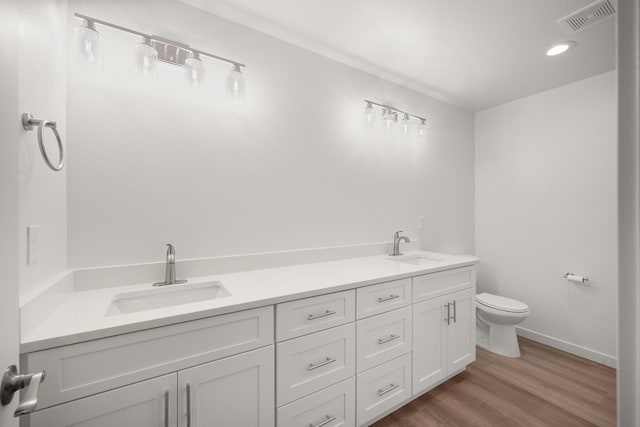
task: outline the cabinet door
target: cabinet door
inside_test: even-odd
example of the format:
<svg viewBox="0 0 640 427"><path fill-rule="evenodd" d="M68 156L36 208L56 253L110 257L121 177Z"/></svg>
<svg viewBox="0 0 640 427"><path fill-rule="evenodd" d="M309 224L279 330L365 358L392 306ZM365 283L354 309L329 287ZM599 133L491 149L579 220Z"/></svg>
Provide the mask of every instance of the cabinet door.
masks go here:
<svg viewBox="0 0 640 427"><path fill-rule="evenodd" d="M176 373L153 379L101 393L64 404L35 412L29 416L30 427L102 427L125 426L148 427L167 427L176 425L177 389Z"/></svg>
<svg viewBox="0 0 640 427"><path fill-rule="evenodd" d="M444 296L425 301L414 305L413 310L413 396L426 390L447 376L447 323L446 319L447 312L446 307L450 296Z"/></svg>
<svg viewBox="0 0 640 427"><path fill-rule="evenodd" d="M466 365L474 361L476 356L475 351L475 289L471 289L463 291L457 292L448 296L448 300L452 303L451 310L451 314L452 318L451 323L447 328L448 336L448 374L452 374L456 371L463 369Z"/></svg>
<svg viewBox="0 0 640 427"><path fill-rule="evenodd" d="M274 345L198 366L178 372L178 387L180 395L178 402L178 425L182 427L211 427L215 426L272 427L275 422L275 390Z"/></svg>

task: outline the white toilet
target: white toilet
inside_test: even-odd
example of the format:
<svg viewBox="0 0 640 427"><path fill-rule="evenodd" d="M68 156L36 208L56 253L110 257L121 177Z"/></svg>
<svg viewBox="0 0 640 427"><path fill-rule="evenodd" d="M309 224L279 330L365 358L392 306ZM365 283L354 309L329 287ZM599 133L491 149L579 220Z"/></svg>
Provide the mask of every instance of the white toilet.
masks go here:
<svg viewBox="0 0 640 427"><path fill-rule="evenodd" d="M529 308L526 304L519 301L487 293L481 293L476 295L476 333L477 345L490 351L504 356L516 358L521 356L515 329L515 325L523 321L530 313Z"/></svg>

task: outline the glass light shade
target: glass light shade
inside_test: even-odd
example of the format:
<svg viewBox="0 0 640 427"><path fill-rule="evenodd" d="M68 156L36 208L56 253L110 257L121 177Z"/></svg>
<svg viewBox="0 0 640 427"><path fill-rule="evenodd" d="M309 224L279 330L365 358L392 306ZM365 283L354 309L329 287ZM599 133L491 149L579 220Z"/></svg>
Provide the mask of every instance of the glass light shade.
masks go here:
<svg viewBox="0 0 640 427"><path fill-rule="evenodd" d="M76 28L76 34L77 56L78 60L86 65L102 68L103 55L102 48L102 42L99 34L94 28L93 23L85 22L85 24Z"/></svg>
<svg viewBox="0 0 640 427"><path fill-rule="evenodd" d="M419 126L418 127L417 134L418 142L421 143L426 143L427 137L427 131L426 120L421 120L421 122Z"/></svg>
<svg viewBox="0 0 640 427"><path fill-rule="evenodd" d="M188 87L199 87L203 85L204 81L205 74L205 70L203 62L197 57L186 58L184 67L185 71L185 85Z"/></svg>
<svg viewBox="0 0 640 427"><path fill-rule="evenodd" d="M134 57L135 68L134 70L136 75L152 80L157 79L157 65L158 53L155 48L146 43L142 43L135 46Z"/></svg>
<svg viewBox="0 0 640 427"><path fill-rule="evenodd" d="M244 74L243 74L239 65L234 65L234 67L229 73L227 80L227 91L229 96L236 99L244 97L246 88Z"/></svg>
<svg viewBox="0 0 640 427"><path fill-rule="evenodd" d="M395 123L397 122L397 113L392 111L389 109L385 109L383 115L383 119L384 129L386 133L390 133L393 131Z"/></svg>
<svg viewBox="0 0 640 427"><path fill-rule="evenodd" d="M402 123L402 135L405 136L409 136L409 135L411 131L411 126L412 124L409 115L405 113L403 116Z"/></svg>
<svg viewBox="0 0 640 427"><path fill-rule="evenodd" d="M375 123L375 111L372 104L368 102L365 108L365 122L368 127L374 127Z"/></svg>

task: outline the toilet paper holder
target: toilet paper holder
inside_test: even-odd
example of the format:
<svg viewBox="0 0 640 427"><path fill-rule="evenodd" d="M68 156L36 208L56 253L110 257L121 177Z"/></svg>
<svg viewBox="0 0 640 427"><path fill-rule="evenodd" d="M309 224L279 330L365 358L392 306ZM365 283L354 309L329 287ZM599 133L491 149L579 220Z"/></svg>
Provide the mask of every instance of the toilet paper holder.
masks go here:
<svg viewBox="0 0 640 427"><path fill-rule="evenodd" d="M589 277L578 276L570 272L566 273L562 276L562 277L570 281L576 282L580 282L584 283L589 281Z"/></svg>

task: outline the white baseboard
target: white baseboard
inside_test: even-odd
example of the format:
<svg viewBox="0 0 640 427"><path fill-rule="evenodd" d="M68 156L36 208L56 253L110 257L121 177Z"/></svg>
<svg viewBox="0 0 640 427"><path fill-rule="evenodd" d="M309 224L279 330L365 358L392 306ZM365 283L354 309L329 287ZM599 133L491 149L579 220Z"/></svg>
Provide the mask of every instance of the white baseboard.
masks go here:
<svg viewBox="0 0 640 427"><path fill-rule="evenodd" d="M610 367L617 369L617 358L613 356L606 354L587 348L559 339L524 328L516 326L517 335L522 336L529 339L567 352Z"/></svg>

